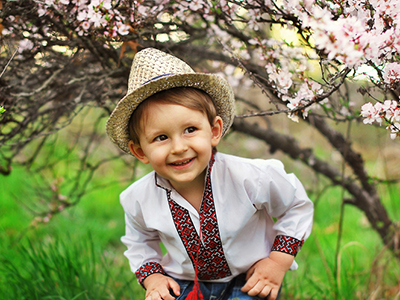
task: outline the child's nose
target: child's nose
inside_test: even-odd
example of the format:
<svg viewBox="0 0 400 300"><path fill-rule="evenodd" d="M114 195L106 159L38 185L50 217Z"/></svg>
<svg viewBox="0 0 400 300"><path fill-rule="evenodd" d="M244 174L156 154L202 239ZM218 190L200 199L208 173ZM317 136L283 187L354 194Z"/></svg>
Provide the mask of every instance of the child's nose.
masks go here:
<svg viewBox="0 0 400 300"><path fill-rule="evenodd" d="M173 154L178 154L184 152L188 150L188 147L184 140L181 138L174 138L172 143L172 147L171 152Z"/></svg>

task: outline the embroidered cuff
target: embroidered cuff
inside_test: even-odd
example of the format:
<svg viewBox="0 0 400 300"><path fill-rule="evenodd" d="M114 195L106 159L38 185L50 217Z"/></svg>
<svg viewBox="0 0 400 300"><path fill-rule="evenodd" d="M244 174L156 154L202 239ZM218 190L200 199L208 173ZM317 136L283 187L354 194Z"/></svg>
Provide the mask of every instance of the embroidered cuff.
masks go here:
<svg viewBox="0 0 400 300"><path fill-rule="evenodd" d="M159 273L166 274L160 264L155 262L148 262L141 266L135 273L136 276L139 283L140 283L141 285L145 278L154 273Z"/></svg>
<svg viewBox="0 0 400 300"><path fill-rule="evenodd" d="M276 237L272 248L271 251L277 251L286 253L291 255L296 256L304 242L303 240L301 241L295 238L288 236L278 235Z"/></svg>

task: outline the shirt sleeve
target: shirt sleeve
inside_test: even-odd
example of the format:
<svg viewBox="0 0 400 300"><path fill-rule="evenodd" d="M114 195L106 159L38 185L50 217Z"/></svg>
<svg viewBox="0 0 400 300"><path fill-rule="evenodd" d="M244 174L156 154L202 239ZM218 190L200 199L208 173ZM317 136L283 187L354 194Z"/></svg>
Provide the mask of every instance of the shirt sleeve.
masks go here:
<svg viewBox="0 0 400 300"><path fill-rule="evenodd" d="M160 245L160 239L157 230L150 230L145 227L139 204L137 203L134 205L124 205L126 229L125 235L120 240L127 246L127 250L123 254L128 258L131 269L135 274L140 285L146 277L154 273L160 273L165 274L165 273L161 265L162 253Z"/></svg>
<svg viewBox="0 0 400 300"><path fill-rule="evenodd" d="M293 174L286 174L282 162L275 160L266 160L263 164L259 173L257 192L254 205L259 209L265 209L270 216L276 219L276 221L273 228L277 233L273 246L271 250L283 252L296 256L301 247L311 232L313 217L313 203L308 197L303 186L297 177Z"/></svg>

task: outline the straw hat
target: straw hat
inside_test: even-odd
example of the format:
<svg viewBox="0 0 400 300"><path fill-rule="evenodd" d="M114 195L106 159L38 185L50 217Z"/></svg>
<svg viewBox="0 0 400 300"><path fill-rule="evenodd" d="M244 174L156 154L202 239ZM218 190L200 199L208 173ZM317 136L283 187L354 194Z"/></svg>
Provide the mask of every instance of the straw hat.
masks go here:
<svg viewBox="0 0 400 300"><path fill-rule="evenodd" d="M213 100L216 107L217 113L223 120L223 136L232 124L235 115L234 96L232 89L228 82L220 76L213 74L199 73L195 73L191 67L181 60L173 56L153 48L146 48L136 54L133 61L129 78L128 87L128 91L125 97L120 100L108 120L106 126L106 131L112 142L125 152L130 153L128 146L130 139L128 126L129 120L133 112L140 103L150 96L158 92L172 88L179 87L193 87L205 91Z"/></svg>

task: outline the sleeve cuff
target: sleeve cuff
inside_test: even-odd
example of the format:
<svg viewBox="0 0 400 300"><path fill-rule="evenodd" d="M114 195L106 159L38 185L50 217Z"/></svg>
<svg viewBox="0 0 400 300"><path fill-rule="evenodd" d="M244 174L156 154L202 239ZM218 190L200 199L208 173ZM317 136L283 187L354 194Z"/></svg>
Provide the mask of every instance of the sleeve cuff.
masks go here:
<svg viewBox="0 0 400 300"><path fill-rule="evenodd" d="M148 262L141 266L135 273L136 276L138 281L141 285L145 278L152 274L157 273L166 274L160 264L155 262Z"/></svg>
<svg viewBox="0 0 400 300"><path fill-rule="evenodd" d="M271 251L277 251L286 253L291 255L296 256L297 254L300 250L304 242L304 240L299 240L295 238L288 236L278 235L276 237L272 248Z"/></svg>

